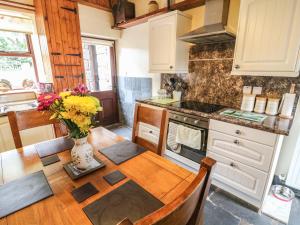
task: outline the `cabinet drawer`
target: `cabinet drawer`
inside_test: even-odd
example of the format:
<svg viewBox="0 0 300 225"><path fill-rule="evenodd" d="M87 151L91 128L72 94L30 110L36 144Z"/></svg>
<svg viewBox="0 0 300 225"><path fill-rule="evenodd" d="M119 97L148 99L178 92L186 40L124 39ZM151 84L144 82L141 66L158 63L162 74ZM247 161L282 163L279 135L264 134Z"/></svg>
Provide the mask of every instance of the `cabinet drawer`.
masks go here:
<svg viewBox="0 0 300 225"><path fill-rule="evenodd" d="M140 122L138 124L138 137L140 137L151 142L155 144L158 144L159 140L160 129L151 125Z"/></svg>
<svg viewBox="0 0 300 225"><path fill-rule="evenodd" d="M251 166L264 171L268 173L270 166L273 154L273 148L269 146L250 141L225 134L210 130L208 138L208 148L209 150L240 162L249 166Z"/></svg>
<svg viewBox="0 0 300 225"><path fill-rule="evenodd" d="M209 151L207 155L217 161L215 172L213 175L213 179L215 179L220 182L225 184L242 193L254 199L261 200L263 195L267 178L267 174L261 171L245 165L236 161L222 156Z"/></svg>
<svg viewBox="0 0 300 225"><path fill-rule="evenodd" d="M256 129L246 127L229 123L224 122L215 120L210 120L210 123L209 128L212 130L220 132L231 135L237 137L246 139L252 141L271 146L274 146L276 143L277 135L272 133L263 131Z"/></svg>

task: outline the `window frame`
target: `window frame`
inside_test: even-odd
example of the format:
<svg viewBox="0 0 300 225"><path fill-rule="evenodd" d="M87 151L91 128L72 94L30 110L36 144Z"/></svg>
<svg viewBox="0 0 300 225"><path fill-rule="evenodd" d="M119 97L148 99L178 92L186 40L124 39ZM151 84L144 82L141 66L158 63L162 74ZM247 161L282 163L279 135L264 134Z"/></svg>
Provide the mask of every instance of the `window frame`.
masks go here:
<svg viewBox="0 0 300 225"><path fill-rule="evenodd" d="M28 49L28 51L27 52L11 51L12 52L6 51L0 51L0 58L1 56L6 57L25 57L32 58L33 65L35 73L36 81L38 83L39 83L39 79L37 66L35 57L33 45L31 37L31 35L25 33ZM21 32L14 32L17 33L23 33ZM13 90L17 90L19 89L15 89Z"/></svg>

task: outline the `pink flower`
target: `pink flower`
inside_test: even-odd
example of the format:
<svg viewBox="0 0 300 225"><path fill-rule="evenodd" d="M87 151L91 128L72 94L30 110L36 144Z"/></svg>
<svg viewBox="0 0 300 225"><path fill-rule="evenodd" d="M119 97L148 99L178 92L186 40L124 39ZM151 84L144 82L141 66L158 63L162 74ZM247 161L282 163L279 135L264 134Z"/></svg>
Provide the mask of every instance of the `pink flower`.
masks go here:
<svg viewBox="0 0 300 225"><path fill-rule="evenodd" d="M79 84L77 87L76 86L72 92L72 95L87 95L89 92L90 94L90 92L87 87L83 84Z"/></svg>
<svg viewBox="0 0 300 225"><path fill-rule="evenodd" d="M50 94L44 94L39 96L38 99L39 104L38 107L38 111L48 110L50 106L54 103L55 100L60 99L60 96L57 95L53 93L48 93Z"/></svg>

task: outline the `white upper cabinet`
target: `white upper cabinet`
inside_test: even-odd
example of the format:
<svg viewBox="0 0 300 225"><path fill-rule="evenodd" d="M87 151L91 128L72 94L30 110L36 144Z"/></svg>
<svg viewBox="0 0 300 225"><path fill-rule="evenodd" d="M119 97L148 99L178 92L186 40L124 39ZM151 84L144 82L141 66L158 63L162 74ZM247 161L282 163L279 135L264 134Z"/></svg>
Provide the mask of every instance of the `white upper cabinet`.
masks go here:
<svg viewBox="0 0 300 225"><path fill-rule="evenodd" d="M295 77L299 75L299 68L300 26L300 0L242 0L240 6L239 21L233 66L232 71L232 75L277 76Z"/></svg>
<svg viewBox="0 0 300 225"><path fill-rule="evenodd" d="M149 44L149 73L184 73L188 71L189 44L178 40L178 37L190 31L191 27L191 18L190 16L178 11L175 11L159 16L149 20L150 31Z"/></svg>

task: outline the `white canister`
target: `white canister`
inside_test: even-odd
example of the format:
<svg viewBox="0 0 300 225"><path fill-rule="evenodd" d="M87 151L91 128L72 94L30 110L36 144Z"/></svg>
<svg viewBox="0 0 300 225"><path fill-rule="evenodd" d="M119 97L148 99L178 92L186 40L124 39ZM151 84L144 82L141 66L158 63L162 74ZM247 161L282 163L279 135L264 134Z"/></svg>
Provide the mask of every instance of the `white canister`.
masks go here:
<svg viewBox="0 0 300 225"><path fill-rule="evenodd" d="M241 108L242 111L245 111L252 112L254 107L255 101L255 95L249 94L244 94L243 97Z"/></svg>
<svg viewBox="0 0 300 225"><path fill-rule="evenodd" d="M284 96L283 101L283 105L282 107L280 116L284 118L292 118L292 113L294 108L294 104L296 96L296 94L286 93Z"/></svg>
<svg viewBox="0 0 300 225"><path fill-rule="evenodd" d="M266 109L266 114L271 115L276 115L278 114L278 110L279 104L280 99L276 98L268 98L268 101Z"/></svg>
<svg viewBox="0 0 300 225"><path fill-rule="evenodd" d="M173 99L176 100L180 101L181 99L182 92L180 91L173 91Z"/></svg>
<svg viewBox="0 0 300 225"><path fill-rule="evenodd" d="M256 101L254 109L254 112L259 113L263 113L265 112L266 104L266 98L264 97L256 97Z"/></svg>

